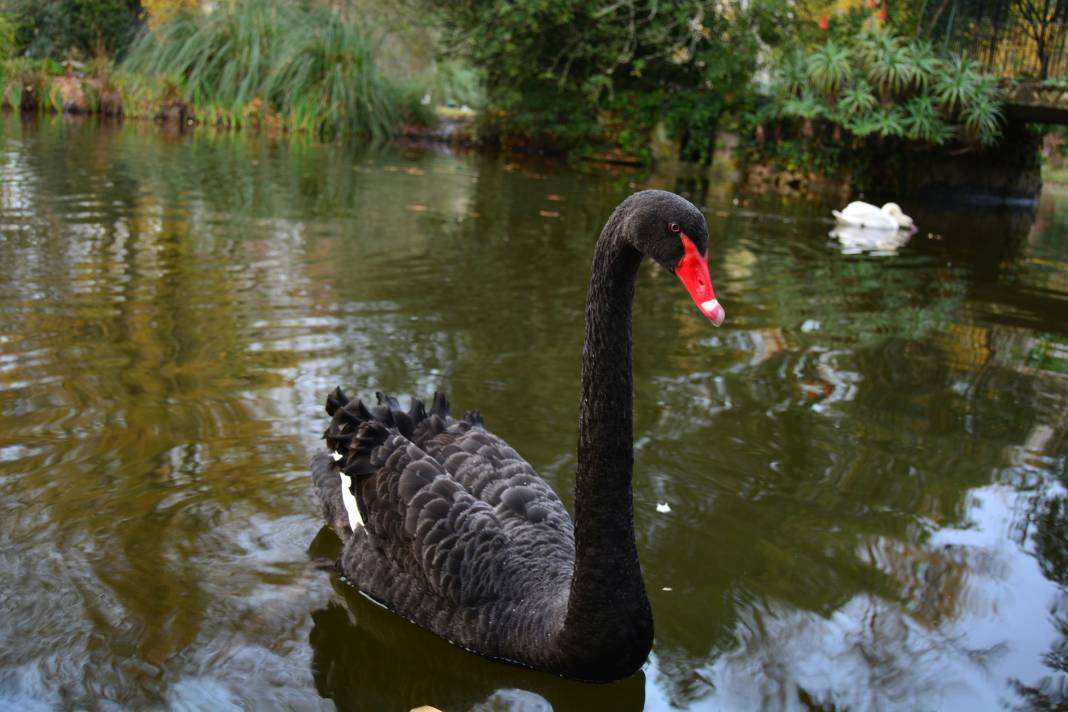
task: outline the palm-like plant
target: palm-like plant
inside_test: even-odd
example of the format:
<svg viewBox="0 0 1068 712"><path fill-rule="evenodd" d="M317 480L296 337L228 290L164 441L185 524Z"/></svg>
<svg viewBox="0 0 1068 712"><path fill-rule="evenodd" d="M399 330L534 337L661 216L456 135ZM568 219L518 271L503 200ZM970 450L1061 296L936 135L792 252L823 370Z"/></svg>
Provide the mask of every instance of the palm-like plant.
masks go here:
<svg viewBox="0 0 1068 712"><path fill-rule="evenodd" d="M906 134L905 125L905 117L903 112L900 107L892 106L892 107L874 112L872 116L875 121L878 133L881 137L902 136Z"/></svg>
<svg viewBox="0 0 1068 712"><path fill-rule="evenodd" d="M859 137L865 137L879 131L879 122L871 111L858 115L852 118L846 123L846 127L850 132Z"/></svg>
<svg viewBox="0 0 1068 712"><path fill-rule="evenodd" d="M803 53L798 49L784 56L780 64L777 78L777 82L780 93L784 96L796 95L806 87L808 82L807 64Z"/></svg>
<svg viewBox="0 0 1068 712"><path fill-rule="evenodd" d="M980 76L978 64L974 61L956 53L950 57L948 61L944 63L943 71L938 74L934 83L934 90L940 100L949 111L959 110L970 104L975 97L980 87Z"/></svg>
<svg viewBox="0 0 1068 712"><path fill-rule="evenodd" d="M940 145L953 135L953 131L944 120L934 98L926 92L914 97L905 105L903 123L905 135L909 139L928 142L936 145Z"/></svg>
<svg viewBox="0 0 1068 712"><path fill-rule="evenodd" d="M880 49L875 55L869 66L869 76L875 85L885 92L899 92L911 84L916 72L909 50L905 47L895 45Z"/></svg>
<svg viewBox="0 0 1068 712"><path fill-rule="evenodd" d="M856 37L855 46L859 60L869 65L873 64L880 54L896 49L900 46L900 42L891 29L887 28L869 28L864 30Z"/></svg>
<svg viewBox="0 0 1068 712"><path fill-rule="evenodd" d="M831 39L807 57L807 75L816 88L825 93L833 93L849 78L852 68L848 48L837 46Z"/></svg>
<svg viewBox="0 0 1068 712"><path fill-rule="evenodd" d="M996 142L1000 132L1000 125L1003 119L1003 114L999 105L989 96L985 94L980 94L964 107L961 113L961 118L966 128L975 133L982 145L991 145Z"/></svg>
<svg viewBox="0 0 1068 712"><path fill-rule="evenodd" d="M806 90L799 96L790 98L782 106L781 112L783 116L800 118L805 119L816 119L826 114L826 106L814 95L810 91Z"/></svg>
<svg viewBox="0 0 1068 712"><path fill-rule="evenodd" d="M836 106L841 115L848 118L869 112L877 106L878 102L869 83L863 79L858 79L850 86L845 88L839 95Z"/></svg>
<svg viewBox="0 0 1068 712"><path fill-rule="evenodd" d="M776 76L776 94L770 105L774 116L802 119L800 135L813 136L814 120L823 119L837 125L835 136L843 126L856 136L902 137L939 146L963 134L966 143L992 144L1000 133L1003 116L996 78L982 74L977 63L960 55L941 58L929 41L915 39L905 44L891 30L867 29L843 45L830 40L805 55L795 52L784 55Z"/></svg>
<svg viewBox="0 0 1068 712"><path fill-rule="evenodd" d="M913 68L913 81L918 89L925 90L931 82L933 77L937 75L942 67L942 62L938 57L930 41L917 39L908 44L908 50Z"/></svg>

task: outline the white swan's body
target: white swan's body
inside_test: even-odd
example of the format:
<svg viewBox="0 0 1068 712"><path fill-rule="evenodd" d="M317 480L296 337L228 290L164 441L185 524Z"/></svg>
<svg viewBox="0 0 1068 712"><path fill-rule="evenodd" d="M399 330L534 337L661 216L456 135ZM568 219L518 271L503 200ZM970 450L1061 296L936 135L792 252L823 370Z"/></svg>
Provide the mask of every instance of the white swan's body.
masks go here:
<svg viewBox="0 0 1068 712"><path fill-rule="evenodd" d="M912 218L906 215L896 203L887 203L880 208L874 205L861 201L850 202L842 211L832 211L839 226L877 230L910 230L914 228L914 222Z"/></svg>

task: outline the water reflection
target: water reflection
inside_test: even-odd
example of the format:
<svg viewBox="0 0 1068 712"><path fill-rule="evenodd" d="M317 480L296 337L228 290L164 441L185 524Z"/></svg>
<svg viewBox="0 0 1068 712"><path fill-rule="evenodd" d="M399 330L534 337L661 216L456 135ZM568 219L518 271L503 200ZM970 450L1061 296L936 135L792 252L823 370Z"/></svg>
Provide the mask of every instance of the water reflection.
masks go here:
<svg viewBox="0 0 1068 712"><path fill-rule="evenodd" d="M480 407L492 428L518 447L570 503L583 300L590 250L607 212L644 178L571 174L552 166L400 150L349 153L335 146L202 132L161 136L153 126L0 122L0 591L0 707L389 708L430 704L451 709L981 708L1064 704L1067 609L1063 571L1068 460L1068 258L1063 239L1068 199L1048 195L1035 213L914 210L925 231L893 249L847 250L826 238L826 206L762 198L741 206L718 186L654 176L649 182L684 191L707 208L712 235L712 269L732 320L715 332L702 325L672 277L652 265L641 276L636 313L636 526L657 628L654 655L644 673L613 686L586 686L491 663L449 646L365 601L313 564L338 546L317 519L304 468L321 432L321 396L335 384L424 395L444 386L458 408Z"/></svg>
<svg viewBox="0 0 1068 712"><path fill-rule="evenodd" d="M902 230L895 231L867 229L858 227L846 226L837 226L829 232L829 236L840 243L842 254L850 255L867 253L873 255L889 256L897 254L898 250L907 244L912 237L912 233Z"/></svg>
<svg viewBox="0 0 1068 712"><path fill-rule="evenodd" d="M489 661L460 650L424 630L410 624L356 593L352 588L330 576L338 599L311 613L313 625L308 638L313 651L312 668L318 693L335 701L340 709L409 709L430 703L442 709L513 710L592 709L641 710L644 706L644 676L641 672L621 682L605 685L588 685ZM338 549L336 536L325 528L310 548L313 556L335 557Z"/></svg>

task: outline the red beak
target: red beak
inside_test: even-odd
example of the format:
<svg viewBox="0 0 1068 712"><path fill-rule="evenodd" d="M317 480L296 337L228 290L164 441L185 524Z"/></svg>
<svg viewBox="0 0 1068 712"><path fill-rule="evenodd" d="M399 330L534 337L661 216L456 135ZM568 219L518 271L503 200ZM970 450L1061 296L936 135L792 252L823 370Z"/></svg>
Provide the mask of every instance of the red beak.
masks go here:
<svg viewBox="0 0 1068 712"><path fill-rule="evenodd" d="M701 311L717 327L721 325L725 318L725 311L716 298L709 275L707 255L701 255L692 241L684 232L681 237L684 250L684 255L675 269L675 274L687 289L690 295Z"/></svg>

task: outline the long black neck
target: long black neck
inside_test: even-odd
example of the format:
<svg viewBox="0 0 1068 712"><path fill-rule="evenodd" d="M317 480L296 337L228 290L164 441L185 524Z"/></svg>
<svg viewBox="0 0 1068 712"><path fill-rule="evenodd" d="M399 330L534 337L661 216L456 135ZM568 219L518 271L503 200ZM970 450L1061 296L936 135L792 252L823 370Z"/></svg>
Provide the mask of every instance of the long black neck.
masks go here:
<svg viewBox="0 0 1068 712"><path fill-rule="evenodd" d="M597 243L587 297L585 343L583 353L575 499L576 563L561 641L565 646L580 644L583 649L609 657L602 664L638 667L648 654L652 638L652 618L642 579L634 536L631 480L633 464L632 414L632 305L641 254L621 238L621 220L610 220Z"/></svg>

